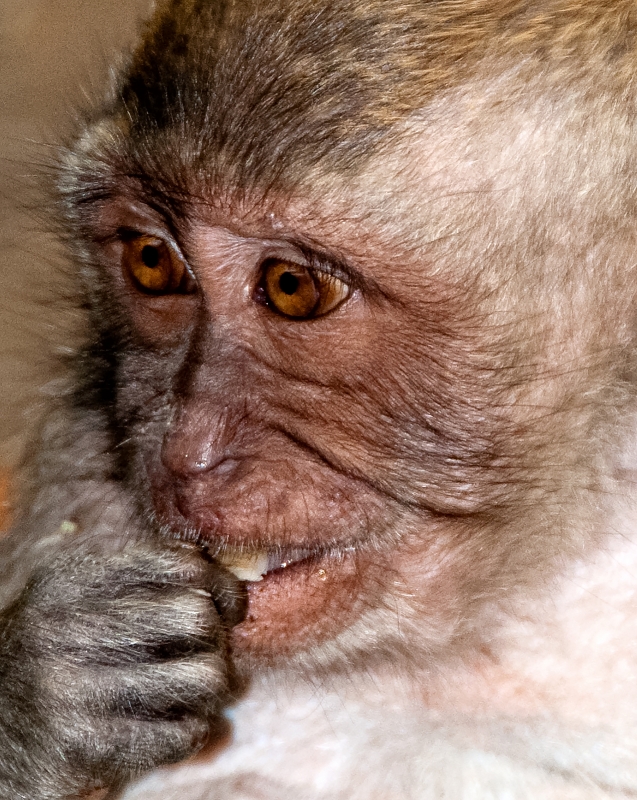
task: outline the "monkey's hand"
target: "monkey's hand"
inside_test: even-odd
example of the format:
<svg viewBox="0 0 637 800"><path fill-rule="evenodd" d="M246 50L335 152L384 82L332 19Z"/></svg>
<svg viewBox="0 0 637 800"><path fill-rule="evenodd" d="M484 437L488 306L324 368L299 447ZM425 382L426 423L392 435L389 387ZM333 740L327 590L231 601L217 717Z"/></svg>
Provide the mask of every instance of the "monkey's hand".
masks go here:
<svg viewBox="0 0 637 800"><path fill-rule="evenodd" d="M177 761L193 753L209 738L222 730L222 708L230 700L232 676L226 643L228 629L242 618L244 601L241 585L234 577L192 549L159 550L137 547L113 556L64 556L38 571L15 604L0 617L0 798L47 800L74 797L96 787L119 787L140 772L159 764Z"/></svg>

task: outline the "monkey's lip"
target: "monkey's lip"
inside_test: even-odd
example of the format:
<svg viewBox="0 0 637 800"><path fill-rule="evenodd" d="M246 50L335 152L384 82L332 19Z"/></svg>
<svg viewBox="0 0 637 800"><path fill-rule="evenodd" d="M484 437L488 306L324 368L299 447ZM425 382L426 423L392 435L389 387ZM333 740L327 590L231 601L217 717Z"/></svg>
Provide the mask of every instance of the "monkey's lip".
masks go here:
<svg viewBox="0 0 637 800"><path fill-rule="evenodd" d="M249 582L256 582L260 581L269 574L286 570L301 563L319 560L330 555L330 551L323 548L289 548L257 549L225 547L216 552L211 552L211 556L219 563L241 580ZM339 547L339 554L342 555L343 549Z"/></svg>

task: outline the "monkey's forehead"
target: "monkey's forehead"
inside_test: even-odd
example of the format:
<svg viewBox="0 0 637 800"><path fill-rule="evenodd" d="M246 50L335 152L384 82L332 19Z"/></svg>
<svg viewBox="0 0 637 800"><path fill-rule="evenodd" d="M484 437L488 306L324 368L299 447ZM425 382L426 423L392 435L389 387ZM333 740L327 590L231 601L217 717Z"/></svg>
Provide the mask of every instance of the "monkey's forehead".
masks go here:
<svg viewBox="0 0 637 800"><path fill-rule="evenodd" d="M426 107L437 96L473 79L488 63L490 75L526 63L519 85L531 92L538 74L549 75L566 92L586 74L603 71L619 84L634 72L637 13L632 2L574 4L566 0L530 3L519 0L453 0L443 3L420 0L331 0L285 0L275 3L258 0L169 0L159 4L121 86L121 103L136 145L175 132L181 157L193 165L213 166L237 185L293 184L312 164L353 173L407 117Z"/></svg>
<svg viewBox="0 0 637 800"><path fill-rule="evenodd" d="M161 4L121 83L117 101L100 115L65 158L60 183L71 216L92 200L126 191L128 179L136 181L131 194L171 204L170 212L192 220L194 203L223 209L223 225L236 221L239 233L271 236L267 226L284 217L338 252L345 242L365 259L381 248L418 259L435 242L435 264L444 264L444 246L454 264L460 247L483 248L485 241L517 241L536 227L542 214L550 212L552 231L577 230L582 248L586 248L591 207L614 209L616 219L631 212L633 184L626 166L634 160L633 103L628 89L636 62L632 4L591 2L574 11L572 3L403 2L372 0L362 4L339 2L225 3L185 1ZM472 265L476 255L468 252L465 262Z"/></svg>

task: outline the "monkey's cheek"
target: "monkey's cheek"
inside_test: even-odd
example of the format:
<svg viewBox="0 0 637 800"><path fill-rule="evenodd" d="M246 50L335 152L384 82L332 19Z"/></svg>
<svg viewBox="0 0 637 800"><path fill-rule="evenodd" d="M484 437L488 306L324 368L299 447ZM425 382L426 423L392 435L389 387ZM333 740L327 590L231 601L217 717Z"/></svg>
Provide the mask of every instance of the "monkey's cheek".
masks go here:
<svg viewBox="0 0 637 800"><path fill-rule="evenodd" d="M267 574L262 581L248 584L248 612L245 620L232 631L232 650L239 659L243 655L268 663L276 663L287 655L309 649L331 639L355 621L369 603L371 596L380 594L378 584L383 572L381 565L369 562L360 553L350 552L337 558L329 556L307 562L300 562L290 567Z"/></svg>

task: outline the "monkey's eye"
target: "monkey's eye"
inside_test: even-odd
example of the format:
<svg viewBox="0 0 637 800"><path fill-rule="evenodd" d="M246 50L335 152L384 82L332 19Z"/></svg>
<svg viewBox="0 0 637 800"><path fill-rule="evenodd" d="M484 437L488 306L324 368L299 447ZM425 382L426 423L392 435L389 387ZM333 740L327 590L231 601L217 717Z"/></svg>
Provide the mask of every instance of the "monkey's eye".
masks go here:
<svg viewBox="0 0 637 800"><path fill-rule="evenodd" d="M324 271L314 270L291 262L276 260L269 260L264 267L261 287L268 304L272 309L285 316L297 319L304 319L323 315L333 310L349 296L350 287L340 279Z"/></svg>
<svg viewBox="0 0 637 800"><path fill-rule="evenodd" d="M141 235L124 240L123 245L122 266L138 289L148 293L157 294L164 294L178 292L183 293L193 291L194 283L184 263L169 245L160 238L148 235Z"/></svg>

